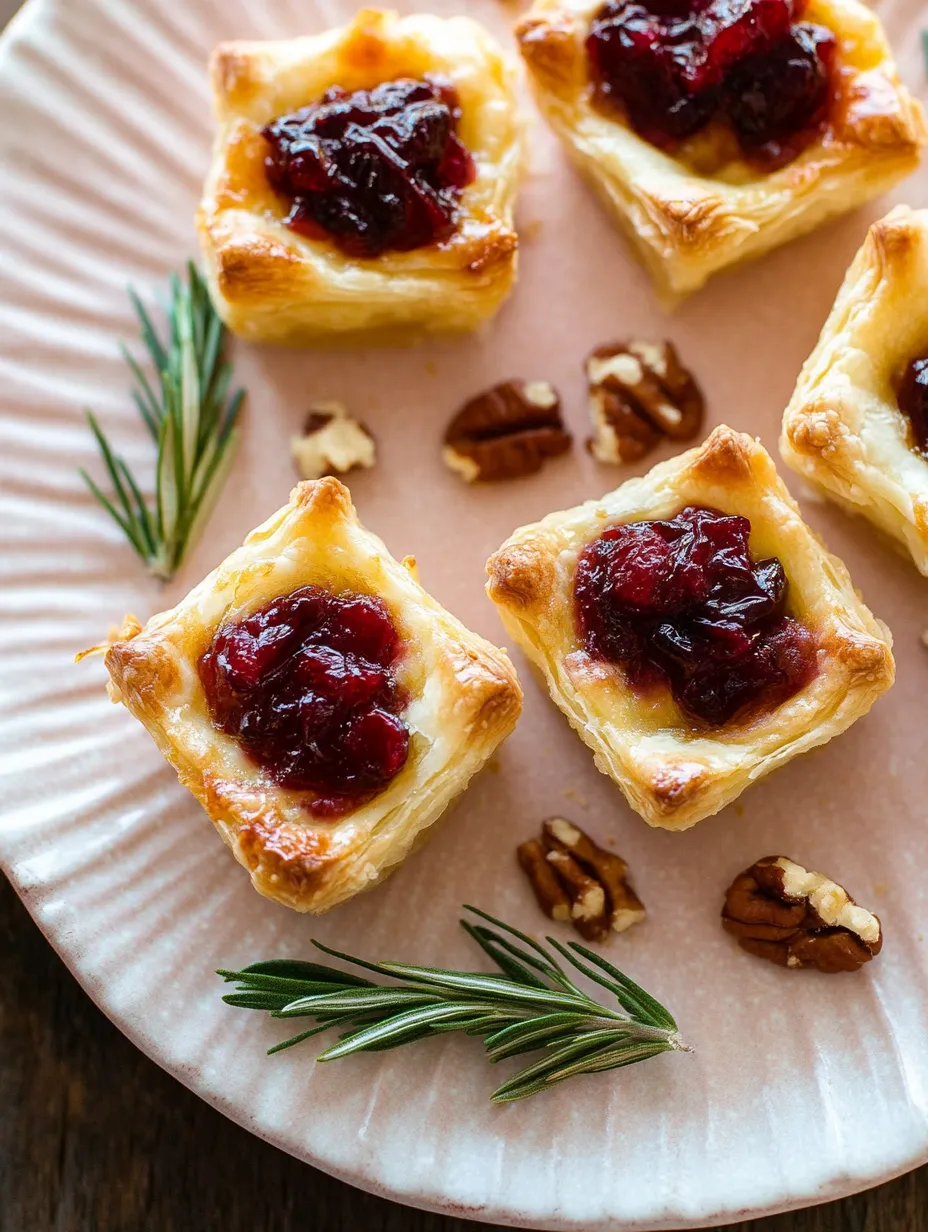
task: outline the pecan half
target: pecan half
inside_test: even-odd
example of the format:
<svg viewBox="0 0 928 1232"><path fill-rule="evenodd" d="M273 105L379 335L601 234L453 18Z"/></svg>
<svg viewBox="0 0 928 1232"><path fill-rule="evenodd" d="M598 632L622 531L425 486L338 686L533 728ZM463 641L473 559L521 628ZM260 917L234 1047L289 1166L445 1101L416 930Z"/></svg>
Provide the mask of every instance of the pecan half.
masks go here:
<svg viewBox="0 0 928 1232"><path fill-rule="evenodd" d="M674 440L689 440L700 432L704 411L704 398L692 374L681 364L673 344L668 341L656 344L634 341L600 346L586 360L590 414L594 431L586 446L597 461L608 463L628 463L640 459L664 437Z"/></svg>
<svg viewBox="0 0 928 1232"><path fill-rule="evenodd" d="M302 479L314 480L330 474L343 474L358 467L369 468L375 464L375 443L367 429L348 415L344 406L336 402L322 402L311 407L304 423L302 436L291 438L291 453Z"/></svg>
<svg viewBox="0 0 928 1232"><path fill-rule="evenodd" d="M602 941L612 930L621 932L644 919L645 908L628 880L628 865L619 856L600 847L577 826L563 818L553 817L543 822L541 840L531 839L521 845L517 852L520 864L528 876L538 902L545 914L556 920L569 920L586 940Z"/></svg>
<svg viewBox="0 0 928 1232"><path fill-rule="evenodd" d="M739 875L728 889L722 913L723 927L737 937L740 946L750 953L790 968L813 967L826 973L856 970L882 950L882 932L879 918L857 904L841 886L821 874L804 869L786 857L767 856Z"/></svg>
<svg viewBox="0 0 928 1232"><path fill-rule="evenodd" d="M564 427L559 396L554 388L545 381L512 380L501 383L467 402L449 423L444 436L443 461L468 482L501 480L524 476L538 471L546 459L566 452L571 446L571 437Z"/></svg>
<svg viewBox="0 0 928 1232"><path fill-rule="evenodd" d="M540 907L547 916L555 921L566 922L571 919L571 900L547 859L547 850L539 839L529 839L517 848L517 857L520 865L530 881Z"/></svg>
<svg viewBox="0 0 928 1232"><path fill-rule="evenodd" d="M608 933L606 896L604 886L588 875L576 860L568 853L553 848L547 852L547 860L554 869L558 878L567 891L571 901L571 921L576 929L586 940L602 940Z"/></svg>

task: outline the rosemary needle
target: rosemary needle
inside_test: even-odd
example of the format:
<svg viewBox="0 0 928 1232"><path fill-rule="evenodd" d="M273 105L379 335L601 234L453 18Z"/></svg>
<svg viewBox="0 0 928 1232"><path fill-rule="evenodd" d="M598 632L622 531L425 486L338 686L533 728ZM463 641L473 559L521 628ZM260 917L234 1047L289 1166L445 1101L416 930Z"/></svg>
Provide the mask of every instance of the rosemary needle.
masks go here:
<svg viewBox="0 0 928 1232"><path fill-rule="evenodd" d="M499 968L498 974L463 972L391 962L369 962L313 942L320 951L395 982L378 983L331 966L297 960L263 960L238 971L219 970L218 974L238 987L222 999L233 1006L264 1011L276 1018L311 1017L316 1025L274 1046L268 1053L275 1053L331 1028L344 1028L339 1038L316 1058L324 1062L362 1051L381 1051L453 1030L482 1038L490 1062L530 1053L541 1054L498 1087L490 1097L496 1103L510 1102L535 1094L576 1075L598 1073L648 1059L666 1051L690 1051L681 1040L674 1019L662 1005L600 955L573 941L566 946L549 937L548 944L578 971L613 995L617 1005L601 1005L578 986L555 956L529 936L474 907L465 907L477 920L462 919L462 926Z"/></svg>
<svg viewBox="0 0 928 1232"><path fill-rule="evenodd" d="M222 359L226 331L212 305L203 275L188 261L186 284L172 274L167 312L167 339L162 341L136 292L129 291L156 377L154 383L124 346L121 351L135 378L134 402L157 448L154 501L150 504L124 460L115 452L91 410L86 413L114 491L108 497L84 469L80 472L95 497L119 526L136 552L157 578L170 581L199 533L227 474L237 439L237 422L244 392L241 388L228 395L232 367Z"/></svg>

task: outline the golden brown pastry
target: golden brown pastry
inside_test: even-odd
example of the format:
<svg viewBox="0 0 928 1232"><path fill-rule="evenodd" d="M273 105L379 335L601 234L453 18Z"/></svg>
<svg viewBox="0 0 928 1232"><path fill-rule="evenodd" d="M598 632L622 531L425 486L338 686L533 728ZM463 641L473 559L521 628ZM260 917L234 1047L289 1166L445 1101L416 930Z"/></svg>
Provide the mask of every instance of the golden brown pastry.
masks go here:
<svg viewBox="0 0 928 1232"><path fill-rule="evenodd" d="M804 366L784 416L780 449L785 462L847 511L863 515L904 546L923 575L928 573L928 462L912 437L912 428L898 403L899 379L911 361L928 355L928 211L899 206L871 227L863 245L851 265L814 351Z"/></svg>
<svg viewBox="0 0 928 1232"><path fill-rule="evenodd" d="M631 806L652 826L681 831L721 809L753 782L808 749L826 743L862 716L894 680L890 631L861 602L842 563L830 555L803 520L766 451L751 437L719 426L701 446L663 463L605 496L518 529L488 562L488 591L508 631L544 677L552 698L593 753L596 766L616 781ZM631 687L624 668L590 652L580 634L575 582L579 566L591 544L613 528L632 523L673 518L690 505L750 519L750 550L757 562L777 556L788 581L786 613L809 658L798 687L782 701L718 724L695 720L665 683Z"/></svg>
<svg viewBox="0 0 928 1232"><path fill-rule="evenodd" d="M541 110L578 167L593 186L651 274L659 291L672 300L697 289L716 271L761 254L882 193L916 167L926 134L921 106L902 85L878 17L859 0L809 0L802 19L831 29L839 38L838 100L821 134L792 161L768 174L752 168L720 134L710 129L687 139L671 156L638 135L620 118L595 106L584 40L601 0L538 0L515 28Z"/></svg>
<svg viewBox="0 0 928 1232"><path fill-rule="evenodd" d="M108 646L106 661L113 700L122 702L147 728L180 780L198 798L237 859L249 872L256 890L297 910L320 913L374 885L394 871L514 727L521 707L521 692L511 663L504 653L468 630L424 591L415 576L415 561L393 559L382 542L359 523L347 489L335 478L301 483L288 504L247 537L246 541L173 609L153 617L144 628L129 617L120 638ZM372 756L394 756L389 741L403 740L380 788L362 791L339 781L340 765L324 759L311 770L326 777L327 790L300 788L285 761L272 762L263 743L272 725L265 723L258 729L258 753L245 752L242 733L254 726L235 709L241 695L265 704L265 694L234 693L241 688L275 689L275 720L290 721L283 711L296 703L300 722L310 725L297 752L308 757L309 741L329 740L352 771L369 772ZM282 667L271 645L282 625L262 615L302 594L303 612L336 612L315 639L287 643ZM329 726L324 707L374 697L349 713L349 734ZM240 641L219 641L230 628L237 637L245 620L256 617L269 627ZM400 651L389 655L373 647L385 626L394 628Z"/></svg>
<svg viewBox="0 0 928 1232"><path fill-rule="evenodd" d="M217 129L212 160L196 218L214 302L221 317L232 330L250 340L300 344L316 342L407 339L416 333L470 331L497 311L515 281L518 239L511 223L522 160L522 123L515 95L513 70L489 35L471 18L417 15L401 18L394 12L363 8L347 26L318 35L277 42L231 42L218 46L210 62ZM462 192L456 229L448 240L407 251L386 251L373 258L348 257L329 237L310 238L285 225L289 204L270 187L264 163L268 148L260 129L278 117L318 101L330 86L353 92L404 77L421 78L428 75L449 82L457 92L462 112L457 132L475 161L476 179Z"/></svg>

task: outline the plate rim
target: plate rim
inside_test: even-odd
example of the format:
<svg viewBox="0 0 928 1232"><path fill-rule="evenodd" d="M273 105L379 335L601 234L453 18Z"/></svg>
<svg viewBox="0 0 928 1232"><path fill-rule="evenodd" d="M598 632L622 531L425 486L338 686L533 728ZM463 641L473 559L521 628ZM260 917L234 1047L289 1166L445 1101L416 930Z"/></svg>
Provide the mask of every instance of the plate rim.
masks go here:
<svg viewBox="0 0 928 1232"><path fill-rule="evenodd" d="M244 1121L242 1111L197 1085L194 1076L158 1057L134 1026L106 1003L104 992L98 995L94 981L83 979L78 965L60 945L54 929L41 920L33 909L33 900L41 901L41 894L19 883L10 864L0 855L0 866L31 919L90 1001L146 1058L217 1112L246 1132L303 1163L358 1190L401 1206L484 1224L494 1223L528 1232L699 1232L743 1221L766 1218L838 1202L890 1182L928 1164L928 1147L912 1160L868 1178L853 1177L849 1187L809 1198L800 1196L771 1205L731 1208L695 1222L684 1216L662 1221L620 1221L607 1217L593 1223L570 1220L514 1222L512 1213L487 1206L480 1208L428 1196L417 1197L384 1184L362 1171L348 1172L310 1154L295 1150ZM32 7L46 0L28 0Z"/></svg>

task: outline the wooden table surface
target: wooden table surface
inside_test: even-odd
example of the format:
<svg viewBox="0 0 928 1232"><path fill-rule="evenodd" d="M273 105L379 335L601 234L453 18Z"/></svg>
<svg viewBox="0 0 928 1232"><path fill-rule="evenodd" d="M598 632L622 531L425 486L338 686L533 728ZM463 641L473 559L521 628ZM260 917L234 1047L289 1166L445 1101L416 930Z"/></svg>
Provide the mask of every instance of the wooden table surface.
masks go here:
<svg viewBox="0 0 928 1232"><path fill-rule="evenodd" d="M476 1232L488 1226L414 1211L361 1193L291 1158L233 1125L140 1054L93 1005L42 937L5 879L0 880L0 1232L239 1232ZM866 1194L799 1213L729 1226L728 1232L928 1232L928 1167ZM18 6L18 0L0 0L0 29Z"/></svg>

